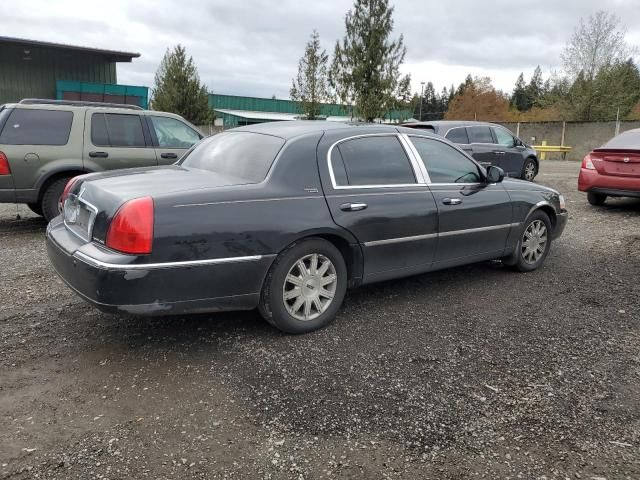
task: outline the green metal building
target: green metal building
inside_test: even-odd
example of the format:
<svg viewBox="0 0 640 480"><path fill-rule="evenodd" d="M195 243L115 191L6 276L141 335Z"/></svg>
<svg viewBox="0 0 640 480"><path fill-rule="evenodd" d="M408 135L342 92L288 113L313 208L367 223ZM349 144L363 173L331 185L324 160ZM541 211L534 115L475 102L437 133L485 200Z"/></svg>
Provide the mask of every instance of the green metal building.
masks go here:
<svg viewBox="0 0 640 480"><path fill-rule="evenodd" d="M39 98L54 99L58 97L57 81L89 82L95 84L117 84L116 63L121 62L130 62L141 54L83 47L7 37L0 37L0 104L19 101L24 98Z"/></svg>
<svg viewBox="0 0 640 480"><path fill-rule="evenodd" d="M295 120L302 116L297 102L289 100L214 94L209 94L209 107L214 110L216 117L216 125L228 128L272 121ZM321 104L321 115L330 121L340 121L345 122L354 120L351 106L338 104ZM388 113L383 120L388 123L398 123L409 119L411 115L410 110L393 110Z"/></svg>

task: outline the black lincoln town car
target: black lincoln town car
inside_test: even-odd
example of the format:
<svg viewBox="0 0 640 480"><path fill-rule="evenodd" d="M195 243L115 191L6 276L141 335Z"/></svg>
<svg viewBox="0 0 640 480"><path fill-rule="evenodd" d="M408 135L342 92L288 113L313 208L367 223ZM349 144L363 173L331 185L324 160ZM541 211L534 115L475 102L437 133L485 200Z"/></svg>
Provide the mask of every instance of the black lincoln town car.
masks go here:
<svg viewBox="0 0 640 480"><path fill-rule="evenodd" d="M285 332L301 333L322 327L335 316L349 287L495 258L519 271L530 271L542 266L552 241L561 234L568 219L563 197L556 191L530 182L506 179L500 167L484 167L443 137L407 128L375 125L347 125L313 120L309 122L280 122L236 128L201 141L174 165L88 174L71 179L61 198L62 213L47 228L48 255L59 276L83 298L102 310L148 315L250 309L258 308L266 320Z"/></svg>

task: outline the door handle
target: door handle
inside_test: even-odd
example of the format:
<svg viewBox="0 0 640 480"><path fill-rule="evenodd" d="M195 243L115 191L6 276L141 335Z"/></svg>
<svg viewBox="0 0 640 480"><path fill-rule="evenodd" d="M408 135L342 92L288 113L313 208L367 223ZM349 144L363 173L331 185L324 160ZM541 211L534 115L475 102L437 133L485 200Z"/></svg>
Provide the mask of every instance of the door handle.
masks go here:
<svg viewBox="0 0 640 480"><path fill-rule="evenodd" d="M494 153L497 155L503 155L507 152L501 151L495 151Z"/></svg>
<svg viewBox="0 0 640 480"><path fill-rule="evenodd" d="M108 153L107 152L99 151L92 151L90 152L89 153L89 157L96 158L106 158L108 157Z"/></svg>
<svg viewBox="0 0 640 480"><path fill-rule="evenodd" d="M446 205L458 205L462 203L462 200L458 198L447 198L443 199L442 203Z"/></svg>
<svg viewBox="0 0 640 480"><path fill-rule="evenodd" d="M345 203L341 205L340 204L340 209L344 211L358 211L363 210L367 208L367 204L365 203Z"/></svg>
<svg viewBox="0 0 640 480"><path fill-rule="evenodd" d="M179 156L175 153L161 153L161 158L166 159L177 159L178 157Z"/></svg>

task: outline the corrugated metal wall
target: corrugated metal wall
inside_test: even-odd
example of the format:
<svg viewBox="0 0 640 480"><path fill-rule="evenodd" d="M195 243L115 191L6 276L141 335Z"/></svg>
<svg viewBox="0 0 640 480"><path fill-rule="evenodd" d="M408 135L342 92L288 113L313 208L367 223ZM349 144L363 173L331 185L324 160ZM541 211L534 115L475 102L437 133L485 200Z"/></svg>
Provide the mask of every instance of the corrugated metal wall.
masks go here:
<svg viewBox="0 0 640 480"><path fill-rule="evenodd" d="M72 80L85 82L106 83L117 83L115 62L109 61L102 56L94 55L82 52L63 51L55 48L11 45L1 45L0 50L0 104L18 101L24 98L56 98L56 80Z"/></svg>

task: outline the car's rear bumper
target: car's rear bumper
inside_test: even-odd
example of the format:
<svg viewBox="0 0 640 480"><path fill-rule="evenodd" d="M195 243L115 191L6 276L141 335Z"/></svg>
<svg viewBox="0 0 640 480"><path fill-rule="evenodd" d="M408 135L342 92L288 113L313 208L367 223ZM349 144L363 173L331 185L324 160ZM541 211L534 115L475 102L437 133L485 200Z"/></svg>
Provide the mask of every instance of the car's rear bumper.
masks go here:
<svg viewBox="0 0 640 480"><path fill-rule="evenodd" d="M578 190L585 192L591 192L600 193L612 196L632 196L636 197L640 196L640 178L602 175L595 170L581 168L578 181Z"/></svg>
<svg viewBox="0 0 640 480"><path fill-rule="evenodd" d="M257 306L263 281L273 259L273 255L238 257L231 259L218 259L143 265L139 263L126 263L137 258L108 251L93 244L82 244L64 225L59 216L51 222L47 229L47 248L49 258L56 272L68 286L84 299L103 311L128 313L144 315L158 315L252 309Z"/></svg>

